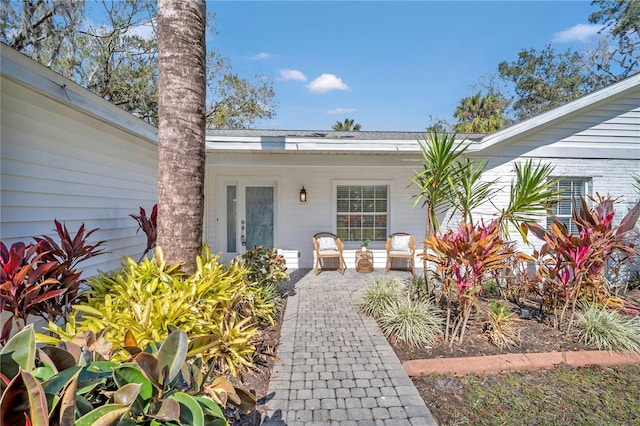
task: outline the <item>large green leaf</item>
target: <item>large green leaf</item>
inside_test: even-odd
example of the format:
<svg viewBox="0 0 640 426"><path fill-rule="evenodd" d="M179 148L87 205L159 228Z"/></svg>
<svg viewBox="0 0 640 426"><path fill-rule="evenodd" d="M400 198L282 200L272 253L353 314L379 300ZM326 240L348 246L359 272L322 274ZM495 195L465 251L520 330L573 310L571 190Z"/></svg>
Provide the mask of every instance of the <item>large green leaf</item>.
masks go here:
<svg viewBox="0 0 640 426"><path fill-rule="evenodd" d="M178 392L172 395L168 398L177 401L180 405L180 423L185 425L196 426L204 426L204 415L201 405L191 396L182 392Z"/></svg>
<svg viewBox="0 0 640 426"><path fill-rule="evenodd" d="M141 385L137 383L129 383L119 388L113 395L113 399L116 404L119 404L131 406L134 402L140 393Z"/></svg>
<svg viewBox="0 0 640 426"><path fill-rule="evenodd" d="M158 370L163 380L160 384L164 386L172 381L178 374L186 359L188 348L188 339L186 333L180 330L176 330L170 334L161 346L158 352Z"/></svg>
<svg viewBox="0 0 640 426"><path fill-rule="evenodd" d="M10 379L12 379L17 376L20 370L31 371L35 368L36 345L35 332L31 325L14 335L0 351L0 373Z"/></svg>
<svg viewBox="0 0 640 426"><path fill-rule="evenodd" d="M50 419L50 426L74 426L76 406L77 376L79 372L78 370L76 374L70 382L68 382L62 393L62 397L56 400L51 408Z"/></svg>
<svg viewBox="0 0 640 426"><path fill-rule="evenodd" d="M139 393L139 397L146 401L150 400L153 395L153 387L149 379L148 379L137 364L128 364L114 370L114 379L117 385L121 387L131 383L139 384L141 387Z"/></svg>
<svg viewBox="0 0 640 426"><path fill-rule="evenodd" d="M49 366L50 365L46 365L41 367L36 367L36 368L32 370L32 374L41 382L45 381L50 379L56 375L56 372L53 367Z"/></svg>
<svg viewBox="0 0 640 426"><path fill-rule="evenodd" d="M174 422L178 423L180 420L180 406L179 402L173 399L165 399L162 403L160 408L155 415L149 417L165 422Z"/></svg>
<svg viewBox="0 0 640 426"><path fill-rule="evenodd" d="M226 419L222 410L220 406L214 401L210 397L196 396L192 396L201 406L205 415L209 417L220 418L225 420L224 424L227 424Z"/></svg>
<svg viewBox="0 0 640 426"><path fill-rule="evenodd" d="M129 406L120 404L106 404L106 405L99 407L85 415L76 421L75 426L109 426L117 424L120 420L129 410Z"/></svg>
<svg viewBox="0 0 640 426"><path fill-rule="evenodd" d="M141 369L146 377L148 378L153 385L159 389L161 389L159 378L160 373L159 372L158 361L156 357L152 355L145 352L141 352L134 357L133 360Z"/></svg>
<svg viewBox="0 0 640 426"><path fill-rule="evenodd" d="M94 408L90 401L86 399L83 395L77 394L76 397L76 409L78 413L79 416L81 417L91 412Z"/></svg>
<svg viewBox="0 0 640 426"><path fill-rule="evenodd" d="M53 346L46 346L38 349L38 357L41 361L54 367L59 372L72 367L76 366L77 361L74 358L70 353L60 348Z"/></svg>
<svg viewBox="0 0 640 426"><path fill-rule="evenodd" d="M128 384L134 383L140 385L140 389L137 397L131 407L132 411L138 415L146 413L153 396L154 388L151 382L142 371L138 365L131 363L123 366L114 370L113 378L118 386L122 387Z"/></svg>
<svg viewBox="0 0 640 426"><path fill-rule="evenodd" d="M47 381L43 383L43 387L46 393L53 394L57 394L64 388L73 380L77 379L83 367L75 366L75 367L64 370L53 377Z"/></svg>
<svg viewBox="0 0 640 426"><path fill-rule="evenodd" d="M22 370L10 383L5 390L0 399L0 424L5 425L19 425L25 423L25 413L28 417L29 421L32 426L48 426L48 417L47 402L44 390L35 377L30 373Z"/></svg>

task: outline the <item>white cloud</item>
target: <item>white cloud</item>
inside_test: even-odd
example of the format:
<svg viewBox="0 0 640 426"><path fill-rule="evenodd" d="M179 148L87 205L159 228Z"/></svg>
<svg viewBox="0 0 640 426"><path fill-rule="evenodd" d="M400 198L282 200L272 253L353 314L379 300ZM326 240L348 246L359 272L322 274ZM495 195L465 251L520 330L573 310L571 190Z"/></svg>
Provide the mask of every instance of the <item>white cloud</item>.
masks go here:
<svg viewBox="0 0 640 426"><path fill-rule="evenodd" d="M307 81L307 77L301 72L297 70L289 69L281 69L279 72L279 79L284 80Z"/></svg>
<svg viewBox="0 0 640 426"><path fill-rule="evenodd" d="M340 115L345 114L352 113L357 111L357 108L343 108L340 107L327 111L328 116L329 115Z"/></svg>
<svg viewBox="0 0 640 426"><path fill-rule="evenodd" d="M338 77L332 74L327 74L325 73L318 77L314 80L307 86L310 91L314 93L324 93L328 92L332 90L349 90L349 87Z"/></svg>
<svg viewBox="0 0 640 426"><path fill-rule="evenodd" d="M602 29L602 26L593 24L578 24L570 28L556 33L555 33L552 39L553 42L570 42L575 41L586 42L590 38L598 33L598 31Z"/></svg>
<svg viewBox="0 0 640 426"><path fill-rule="evenodd" d="M258 61L261 60L265 60L269 59L273 57L273 55L265 52L262 52L255 55L249 56L249 59Z"/></svg>
<svg viewBox="0 0 640 426"><path fill-rule="evenodd" d="M155 39L156 37L155 29L153 24L149 22L138 26L132 27L128 30L128 34L133 36L137 36L145 40L150 41Z"/></svg>

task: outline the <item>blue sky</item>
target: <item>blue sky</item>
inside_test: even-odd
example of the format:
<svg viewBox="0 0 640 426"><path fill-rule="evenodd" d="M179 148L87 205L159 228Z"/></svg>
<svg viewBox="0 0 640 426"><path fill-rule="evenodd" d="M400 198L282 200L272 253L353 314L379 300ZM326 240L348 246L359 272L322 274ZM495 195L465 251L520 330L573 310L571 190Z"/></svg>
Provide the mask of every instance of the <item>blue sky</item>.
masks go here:
<svg viewBox="0 0 640 426"><path fill-rule="evenodd" d="M461 99L473 93L475 86L490 73L496 72L499 61L515 61L519 51L525 48L543 49L549 42L559 51L596 46L597 28L588 24L588 16L597 9L587 1L421 1L401 2L357 1L281 2L216 1L207 3L208 11L215 14L217 34L209 38L208 49L216 49L229 58L234 71L246 77L260 74L273 79L277 105L276 118L257 122L255 128L327 130L337 121L352 117L364 130L395 131L423 131L429 124L429 115L453 122L453 111Z"/></svg>

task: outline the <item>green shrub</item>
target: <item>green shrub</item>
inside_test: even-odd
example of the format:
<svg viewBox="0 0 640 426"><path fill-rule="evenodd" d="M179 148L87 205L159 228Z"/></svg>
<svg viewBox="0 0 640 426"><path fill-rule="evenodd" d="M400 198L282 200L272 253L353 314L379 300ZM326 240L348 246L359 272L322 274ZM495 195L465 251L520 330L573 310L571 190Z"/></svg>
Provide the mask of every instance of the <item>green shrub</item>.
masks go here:
<svg viewBox="0 0 640 426"><path fill-rule="evenodd" d="M403 297L401 284L395 278L380 277L376 277L365 287L362 298L358 306L361 312L376 319L380 318L391 306L400 302Z"/></svg>
<svg viewBox="0 0 640 426"><path fill-rule="evenodd" d="M259 323L273 325L275 324L276 316L282 306L282 297L276 286L272 284L266 284L268 285L249 287L253 298L253 316Z"/></svg>
<svg viewBox="0 0 640 426"><path fill-rule="evenodd" d="M504 349L510 346L518 346L520 343L520 336L513 324L512 320L513 314L509 309L498 301L494 300L491 303L492 310L488 312L489 318L484 328L487 335L490 341L501 349Z"/></svg>
<svg viewBox="0 0 640 426"><path fill-rule="evenodd" d="M583 311L577 315L576 327L579 338L587 344L593 346L597 349L615 351L630 351L640 355L640 317L632 317L626 318L617 312L606 308L600 305L591 303L582 305Z"/></svg>
<svg viewBox="0 0 640 426"><path fill-rule="evenodd" d="M127 425L141 424L150 425L203 424L222 426L229 425L221 408L230 403L246 413L255 407L255 397L245 390L236 388L224 377L209 378L210 371L203 371L199 353L207 348L202 340L189 340L183 331L173 331L164 342L153 343L145 350L137 346L134 339L128 338L126 344L130 355L125 362L116 362L109 358L110 344L101 333L84 332L75 336L72 343L59 343L57 347L46 346L36 349L36 335L31 326L17 334L0 351L0 373L4 379L0 401L0 419L7 424L57 425L61 424L81 426L114 424Z"/></svg>
<svg viewBox="0 0 640 426"><path fill-rule="evenodd" d="M407 289L411 300L427 301L433 297L429 293L427 286L425 282L424 276L412 276L407 283Z"/></svg>
<svg viewBox="0 0 640 426"><path fill-rule="evenodd" d="M386 336L397 341L402 341L414 346L426 346L434 344L442 332L444 323L444 316L442 311L435 305L431 303L420 301L410 301L406 299L403 299L390 305L378 319L381 329Z"/></svg>
<svg viewBox="0 0 640 426"><path fill-rule="evenodd" d="M276 285L289 279L289 275L286 272L286 263L284 257L278 254L276 248L269 248L262 246L258 246L248 251L243 254L236 257L235 261L243 265L248 271L246 277L250 282L254 282L260 285Z"/></svg>
<svg viewBox="0 0 640 426"><path fill-rule="evenodd" d="M172 330L183 330L190 339L197 336L212 336L210 349L202 355L220 372L236 374L240 368L251 365L255 346L250 342L258 331L254 324L268 316L268 311L275 308L261 297L255 298L256 288L245 281L246 270L239 264L224 265L218 262L219 256L213 256L206 245L196 261L196 270L190 277L181 272L178 265L166 265L159 247L152 259L145 259L139 264L129 258L119 273L108 275L104 274L90 280L86 303L74 306L76 311L82 313L82 317L74 320L77 331L90 330L97 332L107 328L106 336L114 345L114 350L118 352L129 333L142 347L166 339ZM50 324L49 330L61 335L61 329L54 324Z"/></svg>

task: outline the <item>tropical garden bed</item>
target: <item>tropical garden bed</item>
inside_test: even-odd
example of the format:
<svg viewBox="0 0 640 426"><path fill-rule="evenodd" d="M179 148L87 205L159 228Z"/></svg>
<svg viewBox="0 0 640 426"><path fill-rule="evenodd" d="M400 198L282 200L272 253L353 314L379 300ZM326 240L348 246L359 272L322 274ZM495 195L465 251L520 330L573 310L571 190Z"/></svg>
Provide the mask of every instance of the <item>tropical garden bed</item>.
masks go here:
<svg viewBox="0 0 640 426"><path fill-rule="evenodd" d="M49 425L138 424L166 425L187 424L226 425L228 416L232 424L242 424L261 415L255 409L258 398L264 398L279 334L285 287L278 289L278 284L289 280L283 257L274 249L256 247L229 262L223 262L205 246L196 260L195 271L184 271L181 265L167 264L159 247L151 258L126 259L120 269L83 280L76 265L102 253L105 241L90 243L88 239L94 231L86 232L83 226L74 234L56 220L57 238L35 237L33 243L0 244L0 306L3 316L0 339L0 423ZM155 243L155 207L149 218L142 208L139 215L133 215L148 236L148 252ZM43 330L35 330L31 322L39 316L46 325Z"/></svg>

